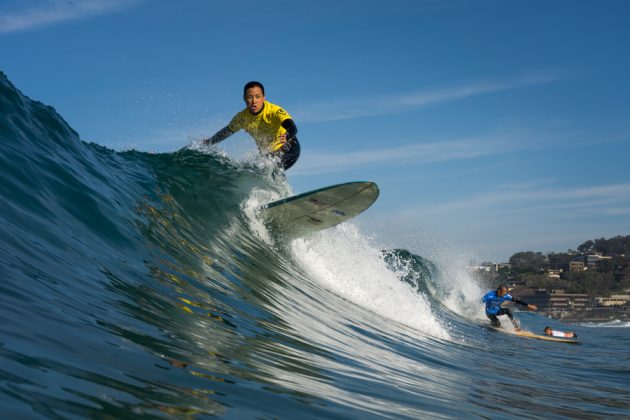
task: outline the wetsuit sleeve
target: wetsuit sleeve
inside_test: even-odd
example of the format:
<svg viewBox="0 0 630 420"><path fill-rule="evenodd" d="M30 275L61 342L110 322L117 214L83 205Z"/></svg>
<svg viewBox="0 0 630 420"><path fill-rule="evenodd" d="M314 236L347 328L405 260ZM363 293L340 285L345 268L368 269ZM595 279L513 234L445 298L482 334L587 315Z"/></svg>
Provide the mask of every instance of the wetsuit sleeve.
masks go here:
<svg viewBox="0 0 630 420"><path fill-rule="evenodd" d="M284 120L281 125L281 126L287 130L286 136L288 140L296 137L298 129L294 122L291 118Z"/></svg>
<svg viewBox="0 0 630 420"><path fill-rule="evenodd" d="M512 296L512 301L516 303L524 306L528 306L529 304L517 298L513 297Z"/></svg>
<svg viewBox="0 0 630 420"><path fill-rule="evenodd" d="M235 132L231 130L229 125L220 130L211 137L211 138L203 140L204 144L215 144L220 142L227 138Z"/></svg>

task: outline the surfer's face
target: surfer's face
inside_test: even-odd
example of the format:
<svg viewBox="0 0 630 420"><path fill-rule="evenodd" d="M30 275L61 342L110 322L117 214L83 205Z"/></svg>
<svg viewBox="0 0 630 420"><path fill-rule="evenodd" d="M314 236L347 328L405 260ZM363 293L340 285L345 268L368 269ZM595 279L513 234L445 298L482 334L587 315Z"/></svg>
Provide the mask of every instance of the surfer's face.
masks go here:
<svg viewBox="0 0 630 420"><path fill-rule="evenodd" d="M507 289L503 288L500 288L499 290L498 288L497 295L500 297L504 296L507 292Z"/></svg>
<svg viewBox="0 0 630 420"><path fill-rule="evenodd" d="M245 102L248 109L253 115L261 111L264 103L265 97L262 91L259 87L255 86L250 88L246 90L244 97Z"/></svg>

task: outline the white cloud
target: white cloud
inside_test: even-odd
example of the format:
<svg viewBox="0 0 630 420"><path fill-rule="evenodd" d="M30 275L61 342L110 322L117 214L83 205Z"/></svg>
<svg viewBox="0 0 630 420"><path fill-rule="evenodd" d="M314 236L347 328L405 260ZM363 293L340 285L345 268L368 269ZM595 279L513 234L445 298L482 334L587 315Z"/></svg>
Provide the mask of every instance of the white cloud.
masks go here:
<svg viewBox="0 0 630 420"><path fill-rule="evenodd" d="M134 6L142 0L51 0L42 2L22 2L19 9L10 11L6 10L0 10L0 34L32 30L51 25L69 21L85 19L104 14L112 13L118 11Z"/></svg>
<svg viewBox="0 0 630 420"><path fill-rule="evenodd" d="M560 211L565 215L572 211L591 209L593 213L623 214L623 208L630 200L630 184L613 184L609 185L584 187L560 188L533 188L527 191L511 190L489 192L476 194L463 199L429 205L424 204L407 208L400 212L400 217L427 217L444 216L448 214L456 215L464 213L471 214L475 213L484 215L501 213L506 214L520 213L529 214L539 212Z"/></svg>
<svg viewBox="0 0 630 420"><path fill-rule="evenodd" d="M463 99L484 94L517 89L529 86L551 83L567 77L556 70L546 72L534 72L509 79L489 81L480 81L468 83L461 83L451 87L421 92L409 92L392 95L369 96L361 97L345 98L302 106L295 109L294 114L299 121L316 122L323 122L397 113L424 106Z"/></svg>
<svg viewBox="0 0 630 420"><path fill-rule="evenodd" d="M446 141L405 145L396 147L365 150L347 153L321 153L315 152L304 155L292 173L296 175L308 175L319 174L350 170L366 166L385 165L421 164L468 159L511 152L524 147L524 142L516 141L508 135L504 136L497 136L469 138Z"/></svg>

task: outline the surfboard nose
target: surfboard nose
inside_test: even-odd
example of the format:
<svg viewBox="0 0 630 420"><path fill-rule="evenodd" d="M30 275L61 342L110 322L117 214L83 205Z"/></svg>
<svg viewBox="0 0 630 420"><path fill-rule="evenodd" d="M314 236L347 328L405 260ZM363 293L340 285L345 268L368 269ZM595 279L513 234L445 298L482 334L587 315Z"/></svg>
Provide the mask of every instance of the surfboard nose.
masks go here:
<svg viewBox="0 0 630 420"><path fill-rule="evenodd" d="M292 237L298 237L337 225L356 216L364 211L372 205L378 197L380 192L377 185L373 182L365 181L354 181L335 185L311 191L272 202L263 207L261 211L273 227Z"/></svg>

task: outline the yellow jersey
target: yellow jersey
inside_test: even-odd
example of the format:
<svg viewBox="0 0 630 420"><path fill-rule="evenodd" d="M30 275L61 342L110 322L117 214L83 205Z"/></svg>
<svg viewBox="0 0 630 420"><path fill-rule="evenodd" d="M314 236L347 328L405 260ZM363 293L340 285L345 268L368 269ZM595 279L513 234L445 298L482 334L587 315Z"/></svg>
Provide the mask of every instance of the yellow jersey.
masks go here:
<svg viewBox="0 0 630 420"><path fill-rule="evenodd" d="M280 136L288 131L281 125L285 120L292 118L284 109L265 100L262 110L257 114L252 114L247 108L235 115L228 126L229 130L233 132L243 129L253 137L261 151L275 152L283 146Z"/></svg>

